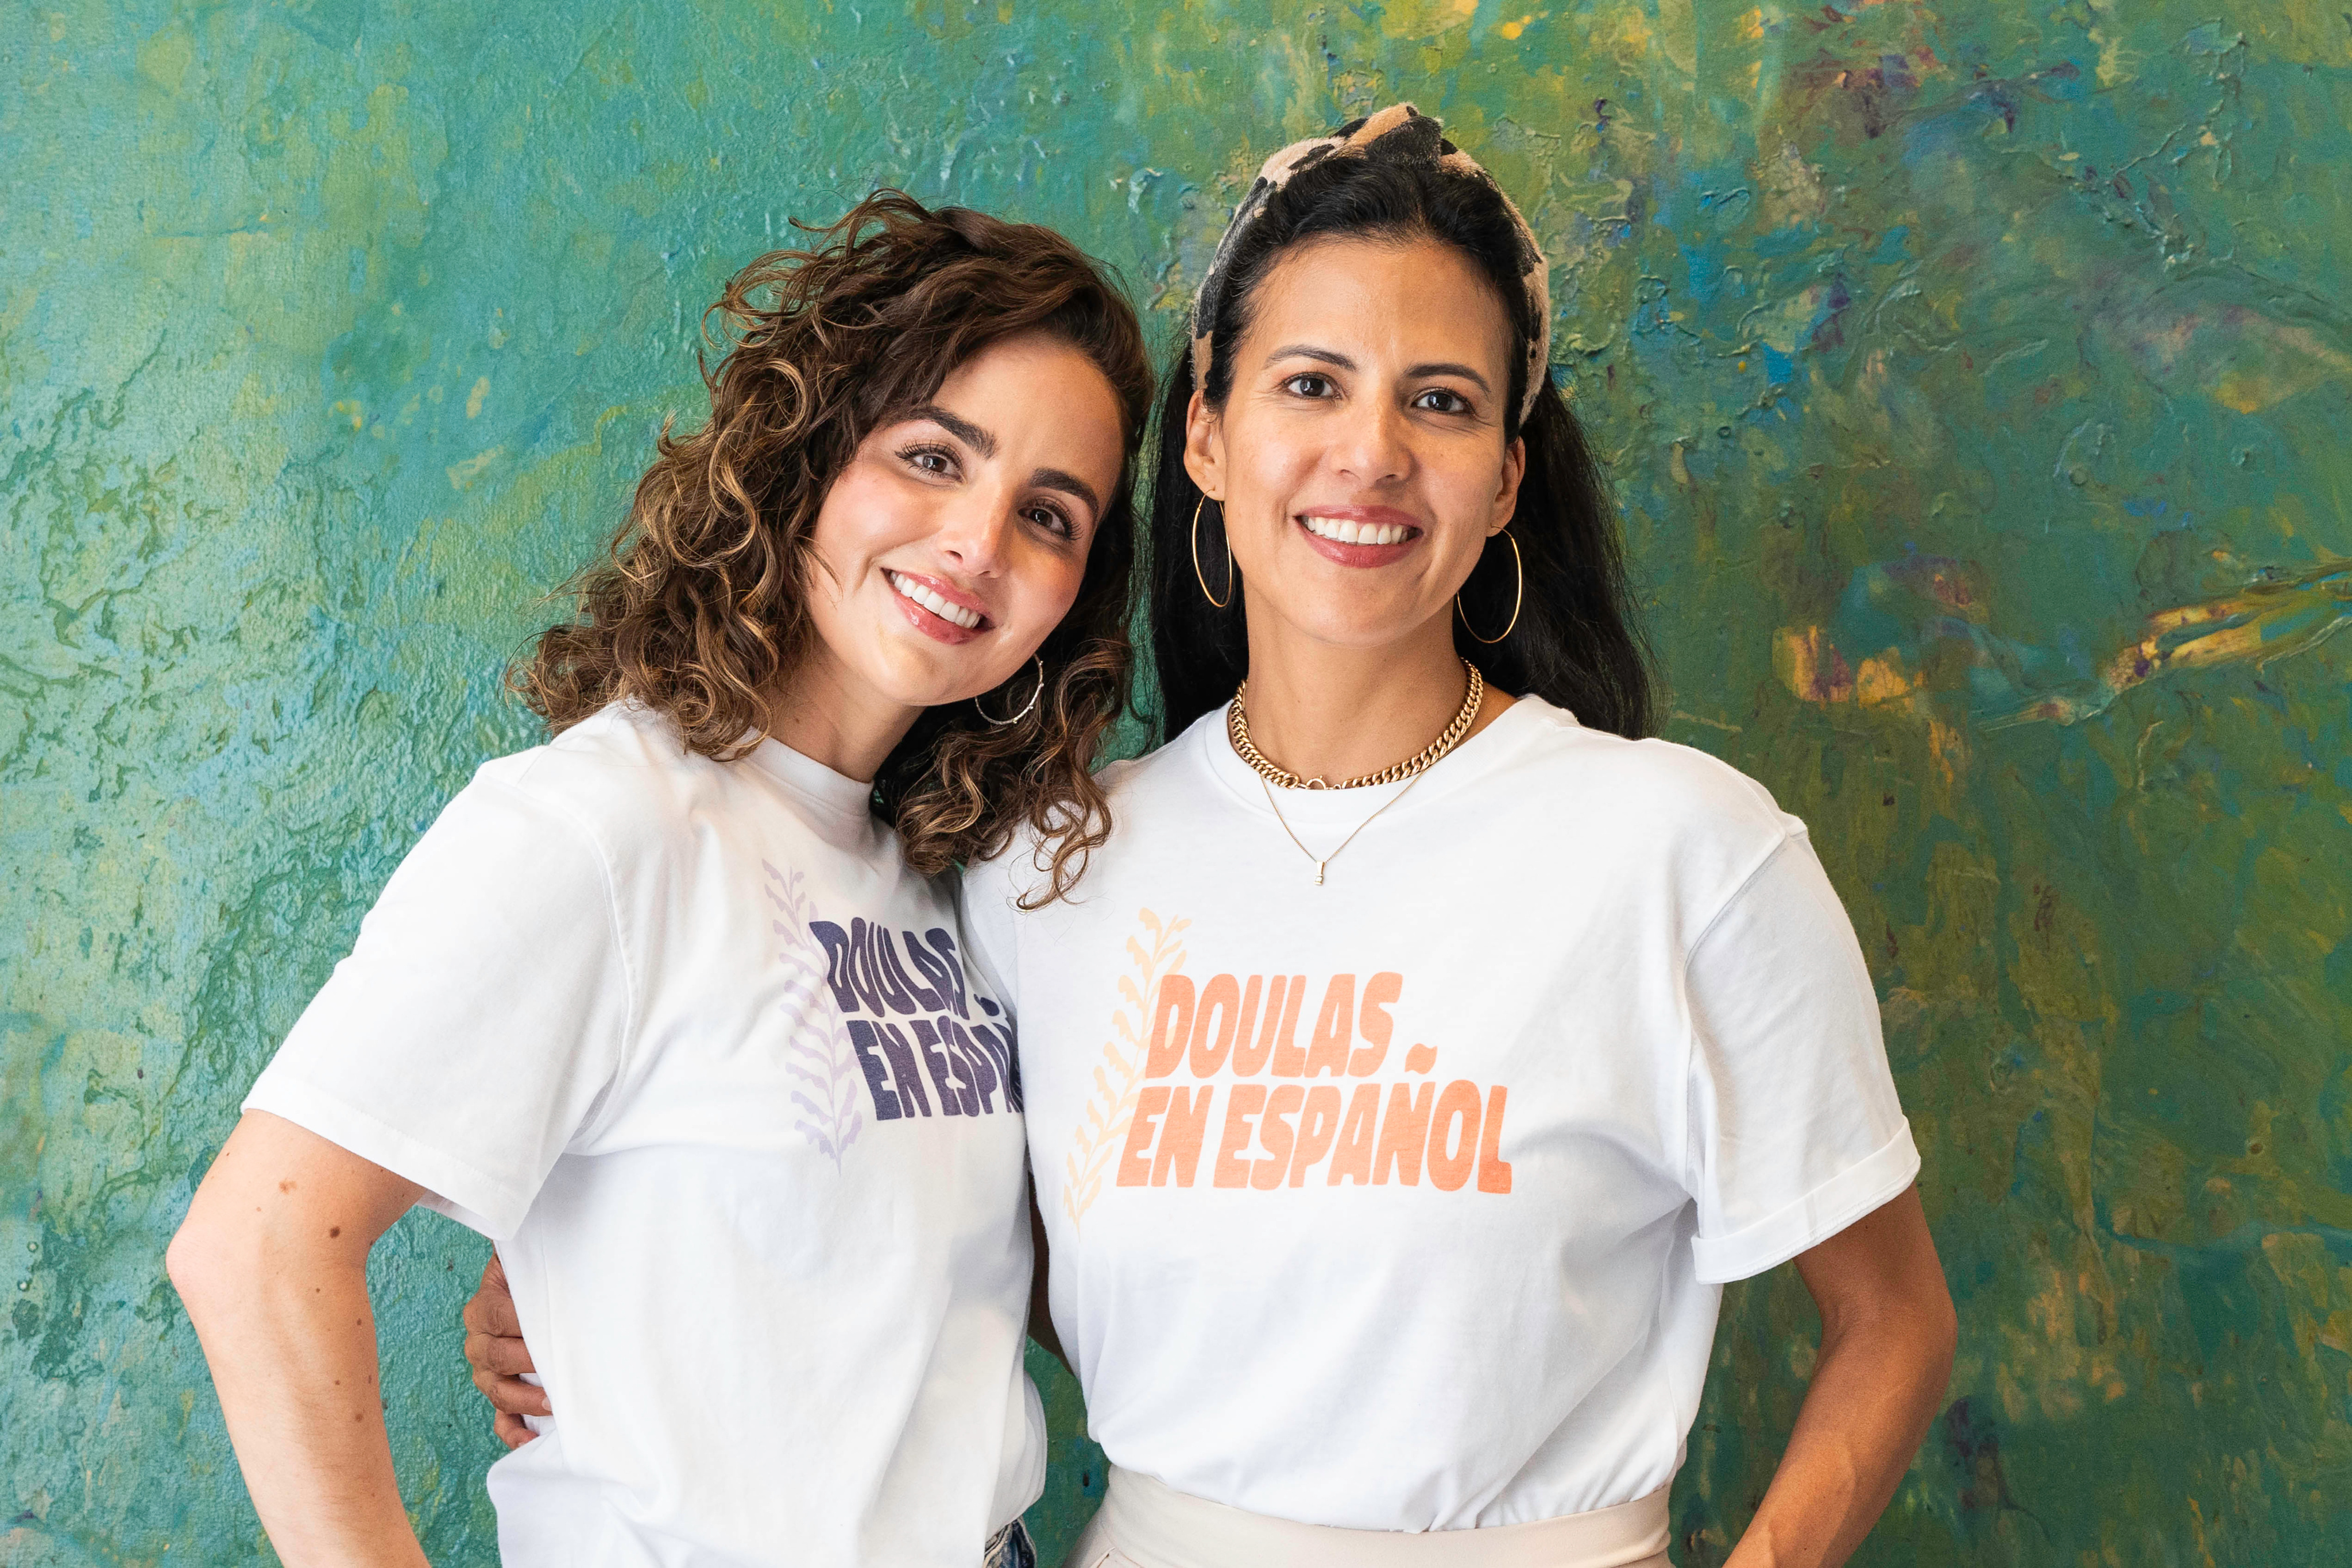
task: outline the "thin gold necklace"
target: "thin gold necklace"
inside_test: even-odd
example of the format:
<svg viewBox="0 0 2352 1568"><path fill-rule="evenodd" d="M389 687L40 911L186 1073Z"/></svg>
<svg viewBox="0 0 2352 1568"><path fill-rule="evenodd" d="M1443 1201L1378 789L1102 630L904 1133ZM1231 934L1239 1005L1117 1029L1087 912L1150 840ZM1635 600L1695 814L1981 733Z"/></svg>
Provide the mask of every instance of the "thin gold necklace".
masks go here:
<svg viewBox="0 0 2352 1568"><path fill-rule="evenodd" d="M1288 824L1272 793L1271 784L1261 776L1261 786L1278 822L1291 841L1316 866L1315 883L1318 887L1324 885L1327 865L1348 847L1358 835L1382 813L1409 793L1426 771L1415 773L1404 786L1372 812L1328 855L1319 858L1301 841Z"/></svg>
<svg viewBox="0 0 2352 1568"><path fill-rule="evenodd" d="M1316 867L1315 885L1325 885L1327 867L1374 821L1408 794L1431 767L1457 746L1476 716L1483 701L1483 677L1475 666L1464 660L1469 685L1464 707L1442 735L1420 753L1382 771L1331 786L1319 779L1303 780L1266 760L1249 741L1244 714L1245 679L1229 707L1229 736L1235 751L1259 774L1262 790L1286 835ZM1318 857L1294 832L1272 792L1273 783L1281 782L1286 788L1347 789L1394 782L1404 779L1404 787L1373 810L1327 855Z"/></svg>
<svg viewBox="0 0 2352 1568"><path fill-rule="evenodd" d="M1465 659L1462 662L1466 676L1465 701L1445 730L1420 753L1381 770L1334 783L1318 777L1303 778L1273 763L1259 751L1249 737L1245 710L1246 679L1242 680L1228 708L1228 737L1234 752L1266 781L1289 789L1343 789L1389 784L1418 775L1451 751L1461 740L1475 720L1483 702L1484 678L1477 667Z"/></svg>

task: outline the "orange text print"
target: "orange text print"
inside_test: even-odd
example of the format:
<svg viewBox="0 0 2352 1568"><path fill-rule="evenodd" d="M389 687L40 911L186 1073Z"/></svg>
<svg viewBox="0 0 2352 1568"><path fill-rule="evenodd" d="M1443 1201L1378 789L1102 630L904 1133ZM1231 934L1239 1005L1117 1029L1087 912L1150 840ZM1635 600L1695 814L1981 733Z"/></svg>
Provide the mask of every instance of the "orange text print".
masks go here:
<svg viewBox="0 0 2352 1568"><path fill-rule="evenodd" d="M1508 1089L1468 1081L1365 1082L1388 1063L1403 977L1385 970L1370 976L1334 974L1317 988L1304 976L1215 976L1200 984L1179 971L1160 976L1151 996L1141 1076L1113 1178L1118 1186L1194 1186L1205 1157L1211 1188L1267 1192L1307 1184L1420 1186L1424 1177L1438 1191L1510 1192L1513 1167L1501 1155ZM1417 1042L1403 1056L1407 1072L1429 1073L1437 1051Z"/></svg>

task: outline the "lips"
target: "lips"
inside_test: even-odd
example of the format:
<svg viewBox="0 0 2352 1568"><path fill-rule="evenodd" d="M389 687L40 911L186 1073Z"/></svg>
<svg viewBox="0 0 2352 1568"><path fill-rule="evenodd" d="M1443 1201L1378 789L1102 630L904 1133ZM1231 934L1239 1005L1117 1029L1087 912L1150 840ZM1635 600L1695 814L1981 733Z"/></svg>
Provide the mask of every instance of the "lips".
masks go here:
<svg viewBox="0 0 2352 1568"><path fill-rule="evenodd" d="M1295 520L1315 551L1339 565L1366 568L1385 566L1403 558L1425 534L1423 528L1410 514L1387 507L1318 507L1296 514Z"/></svg>
<svg viewBox="0 0 2352 1568"><path fill-rule="evenodd" d="M937 643L954 646L971 643L995 627L971 594L936 578L884 568L884 576L896 604L914 631Z"/></svg>
<svg viewBox="0 0 2352 1568"><path fill-rule="evenodd" d="M992 626L976 601L940 580L885 569L885 576L896 594L906 602L925 612L929 617L961 632L975 633Z"/></svg>
<svg viewBox="0 0 2352 1568"><path fill-rule="evenodd" d="M1416 531L1411 525L1401 523L1370 523L1311 513L1302 517L1302 526L1317 537L1351 545L1387 545L1402 543Z"/></svg>

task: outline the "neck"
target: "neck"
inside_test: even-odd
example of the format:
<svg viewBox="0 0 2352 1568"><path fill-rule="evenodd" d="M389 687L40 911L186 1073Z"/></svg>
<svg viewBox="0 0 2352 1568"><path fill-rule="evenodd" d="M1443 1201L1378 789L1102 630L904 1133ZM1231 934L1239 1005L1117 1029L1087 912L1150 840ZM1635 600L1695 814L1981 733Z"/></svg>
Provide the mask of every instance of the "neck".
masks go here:
<svg viewBox="0 0 2352 1568"><path fill-rule="evenodd" d="M848 778L871 782L894 747L910 729L922 709L887 701L860 681L852 680L822 643L816 643L782 681L773 704L771 736L788 747Z"/></svg>
<svg viewBox="0 0 2352 1568"><path fill-rule="evenodd" d="M1250 616L1246 713L1252 742L1274 763L1303 777L1339 780L1376 772L1416 754L1439 736L1458 713L1465 698L1465 673L1453 645L1449 619L1438 617L1396 643L1369 648L1341 646L1302 636L1264 613ZM1490 685L1468 736L1478 733L1515 700Z"/></svg>

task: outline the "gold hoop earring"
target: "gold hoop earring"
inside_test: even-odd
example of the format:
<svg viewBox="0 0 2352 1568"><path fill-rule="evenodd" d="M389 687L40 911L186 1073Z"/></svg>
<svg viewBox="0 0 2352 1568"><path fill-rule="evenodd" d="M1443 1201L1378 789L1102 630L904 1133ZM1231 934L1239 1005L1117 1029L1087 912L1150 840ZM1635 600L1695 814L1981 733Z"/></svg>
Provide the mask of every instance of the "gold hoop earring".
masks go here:
<svg viewBox="0 0 2352 1568"><path fill-rule="evenodd" d="M1214 608L1222 610L1231 602L1234 591L1234 564L1228 541L1227 593L1224 600L1220 601L1208 591L1199 559L1198 543L1198 524L1202 508L1207 498L1204 494L1197 503L1192 521L1191 535L1192 563L1195 568L1196 577L1204 596Z"/></svg>
<svg viewBox="0 0 2352 1568"><path fill-rule="evenodd" d="M1519 617L1524 592L1524 567L1518 548L1507 525L1501 535L1510 543L1514 556L1516 582L1514 602L1509 622L1502 633L1491 638L1481 636L1471 627L1462 608L1459 591L1454 598L1456 612L1466 632L1478 643L1489 645L1501 643L1509 636Z"/></svg>

